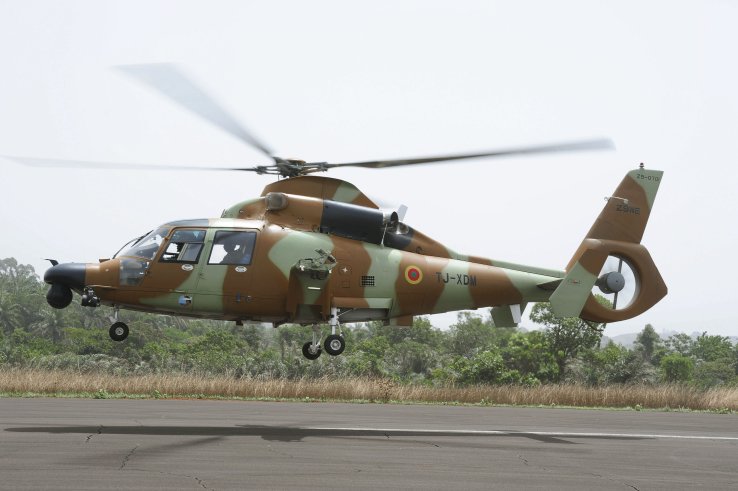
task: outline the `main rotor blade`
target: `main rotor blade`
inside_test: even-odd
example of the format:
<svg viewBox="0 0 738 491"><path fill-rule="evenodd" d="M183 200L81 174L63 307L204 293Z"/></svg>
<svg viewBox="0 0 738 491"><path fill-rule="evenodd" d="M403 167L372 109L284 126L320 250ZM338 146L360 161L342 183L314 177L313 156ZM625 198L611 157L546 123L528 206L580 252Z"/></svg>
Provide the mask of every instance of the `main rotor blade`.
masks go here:
<svg viewBox="0 0 738 491"><path fill-rule="evenodd" d="M462 154L406 159L364 161L345 163L330 163L324 164L326 168L354 166L354 167L377 168L431 163L485 157L497 157L518 155L581 151L615 149L612 141L608 139L596 139L584 141L505 149L471 154Z"/></svg>
<svg viewBox="0 0 738 491"><path fill-rule="evenodd" d="M124 170L176 170L209 171L251 171L259 173L264 173L265 167L241 168L217 167L189 166L175 165L147 164L123 163L115 163L88 161L55 159L46 159L0 155L1 158L13 161L28 166L54 168L82 168L104 170L104 169L111 170L119 169Z"/></svg>
<svg viewBox="0 0 738 491"><path fill-rule="evenodd" d="M122 65L117 67L117 69L157 91L195 114L273 158L273 151L244 127L219 104L185 75L175 65L162 63L156 64Z"/></svg>
<svg viewBox="0 0 738 491"><path fill-rule="evenodd" d="M406 205L402 204L403 205L400 205L397 211L399 221L401 222L403 221L408 210L408 208Z"/></svg>

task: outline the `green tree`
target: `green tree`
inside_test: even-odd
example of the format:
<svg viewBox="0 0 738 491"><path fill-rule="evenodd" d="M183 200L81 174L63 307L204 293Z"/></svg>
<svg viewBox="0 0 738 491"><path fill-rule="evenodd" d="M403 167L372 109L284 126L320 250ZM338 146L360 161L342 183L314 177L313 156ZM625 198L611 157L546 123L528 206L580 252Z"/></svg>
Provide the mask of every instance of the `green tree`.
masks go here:
<svg viewBox="0 0 738 491"><path fill-rule="evenodd" d="M682 333L677 333L668 338L665 343L668 352L677 353L683 356L691 356L694 344L694 340L688 334Z"/></svg>
<svg viewBox="0 0 738 491"><path fill-rule="evenodd" d="M505 346L500 349L506 367L511 370L515 370L523 376L532 377L541 382L553 381L558 379L558 365L552 353L545 333L538 331L533 331L526 333L519 332L510 336Z"/></svg>
<svg viewBox="0 0 738 491"><path fill-rule="evenodd" d="M11 333L18 328L28 328L34 323L41 319L40 313L47 307L44 297L44 288L32 266L19 264L14 258L0 259L0 323L5 333Z"/></svg>
<svg viewBox="0 0 738 491"><path fill-rule="evenodd" d="M639 333L635 341L636 348L641 352L644 360L650 363L653 361L655 353L663 346L663 342L651 324L647 324L641 333Z"/></svg>
<svg viewBox="0 0 738 491"><path fill-rule="evenodd" d="M735 369L728 359L722 359L714 361L704 361L697 364L694 370L693 380L696 385L703 388L718 386L731 382L735 379Z"/></svg>
<svg viewBox="0 0 738 491"><path fill-rule="evenodd" d="M64 310L55 309L48 306L40 311L39 318L32 327L32 332L40 336L51 340L55 343L60 343L64 335L64 326L68 324L66 313Z"/></svg>
<svg viewBox="0 0 738 491"><path fill-rule="evenodd" d="M16 365L23 366L34 359L40 357L55 354L59 349L50 341L31 334L23 330L19 329L6 338L2 346L3 358L9 362Z"/></svg>
<svg viewBox="0 0 738 491"><path fill-rule="evenodd" d="M735 369L734 347L729 338L717 335L709 335L704 332L696 338L692 347L692 354L697 360L694 372L694 384L706 388L732 382L735 377Z"/></svg>
<svg viewBox="0 0 738 491"><path fill-rule="evenodd" d="M283 325L276 329L276 333L282 362L286 361L287 355L294 356L300 351L304 343L312 340L312 329L308 327L296 325Z"/></svg>
<svg viewBox="0 0 738 491"><path fill-rule="evenodd" d="M264 329L262 326L253 324L247 324L244 326L234 326L234 334L238 335L254 350L260 350L264 344Z"/></svg>
<svg viewBox="0 0 738 491"><path fill-rule="evenodd" d="M14 330L23 326L24 318L24 313L21 306L16 301L15 297L8 292L0 289L0 327L4 333L11 334Z"/></svg>
<svg viewBox="0 0 738 491"><path fill-rule="evenodd" d="M352 346L347 347L348 355L347 361L350 373L354 375L371 376L386 376L388 373L388 368L384 358L390 348L390 344L386 337L382 336L370 336Z"/></svg>
<svg viewBox="0 0 738 491"><path fill-rule="evenodd" d="M667 382L674 383L686 382L691 380L694 370L694 361L689 357L676 352L662 357L660 365L663 379Z"/></svg>
<svg viewBox="0 0 738 491"><path fill-rule="evenodd" d="M214 373L222 373L238 368L243 359L243 355L248 351L247 344L232 334L221 329L215 329L208 332L203 336L198 338L184 350L184 354L191 365L193 369Z"/></svg>
<svg viewBox="0 0 738 491"><path fill-rule="evenodd" d="M371 322L366 325L372 337L381 336L385 337L391 344L396 344L406 340L418 342L429 346L435 349L442 344L443 336L440 330L434 327L431 323L428 317L419 316L414 318L411 326L397 326L385 325L380 321Z"/></svg>
<svg viewBox="0 0 738 491"><path fill-rule="evenodd" d="M493 344L495 337L494 328L489 320L485 321L481 316L468 312L462 312L457 315L457 322L450 326L449 336L450 338L449 348L451 353L461 356L472 356L477 353L486 349Z"/></svg>
<svg viewBox="0 0 738 491"><path fill-rule="evenodd" d="M409 339L407 339L393 345L385 355L386 359L390 360L391 365L401 377L406 377L414 375L427 374L434 366L434 362L438 357L436 352L429 345Z"/></svg>
<svg viewBox="0 0 738 491"><path fill-rule="evenodd" d="M720 360L729 360L732 358L733 346L729 338L717 335L709 335L704 331L694 342L692 346L691 352L698 360L702 360L708 362L712 362Z"/></svg>
<svg viewBox="0 0 738 491"><path fill-rule="evenodd" d="M560 318L555 316L548 303L537 303L533 308L530 315L532 321L544 326L548 345L558 366L557 381L563 380L568 362L574 358L582 349L591 348L599 344L602 334L601 329L599 325L592 327L580 318Z"/></svg>
<svg viewBox="0 0 738 491"><path fill-rule="evenodd" d="M658 374L653 366L645 361L640 350L630 349L611 341L603 348L584 349L570 369L568 380L593 385L644 383L653 383L657 381Z"/></svg>
<svg viewBox="0 0 738 491"><path fill-rule="evenodd" d="M454 360L448 370L449 374L445 375L445 378L451 378L453 381L462 385L483 384L507 384L531 382L537 382L534 378L530 379L522 376L515 370L510 370L506 367L503 359L498 350L493 348L479 353L470 358L458 357Z"/></svg>

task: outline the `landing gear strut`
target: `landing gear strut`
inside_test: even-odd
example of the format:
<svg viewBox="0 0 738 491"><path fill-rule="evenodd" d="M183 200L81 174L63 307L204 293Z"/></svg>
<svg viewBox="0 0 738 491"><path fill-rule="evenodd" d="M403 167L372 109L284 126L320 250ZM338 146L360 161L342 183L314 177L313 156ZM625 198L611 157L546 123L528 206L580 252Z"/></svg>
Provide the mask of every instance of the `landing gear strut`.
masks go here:
<svg viewBox="0 0 738 491"><path fill-rule="evenodd" d="M331 328L331 335L327 336L324 345L326 352L331 355L334 356L340 355L345 349L345 341L342 334L338 318L338 309L334 306L331 310L331 315L329 321Z"/></svg>
<svg viewBox="0 0 738 491"><path fill-rule="evenodd" d="M316 325L312 325L313 332L312 341L305 343L302 348L302 352L305 357L310 360L315 360L321 355L322 351L320 343L320 327Z"/></svg>
<svg viewBox="0 0 738 491"><path fill-rule="evenodd" d="M111 318L111 321L115 321L112 325L109 330L109 334L112 340L119 342L125 340L128 336L129 332L129 328L125 323L118 321L118 310L116 307L114 314Z"/></svg>
<svg viewBox="0 0 738 491"><path fill-rule="evenodd" d="M334 307L331 310L331 315L329 321L331 328L331 334L326 337L323 347L328 354L334 356L340 355L345 349L345 341L342 335L338 319L338 309ZM322 352L321 343L321 335L319 326L313 325L313 340L304 344L302 350L303 354L307 359L314 360L318 358Z"/></svg>

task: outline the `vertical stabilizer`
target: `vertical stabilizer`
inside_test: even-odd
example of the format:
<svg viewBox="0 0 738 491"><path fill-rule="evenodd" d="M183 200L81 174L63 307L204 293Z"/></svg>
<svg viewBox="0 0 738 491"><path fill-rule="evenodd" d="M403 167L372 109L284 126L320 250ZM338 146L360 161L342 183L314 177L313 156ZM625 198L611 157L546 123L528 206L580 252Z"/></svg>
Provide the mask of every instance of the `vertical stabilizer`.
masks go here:
<svg viewBox="0 0 738 491"><path fill-rule="evenodd" d="M607 197L608 201L585 238L624 241L622 242L640 243L646 227L663 174L662 171L639 168L628 173L615 191L612 196Z"/></svg>
<svg viewBox="0 0 738 491"><path fill-rule="evenodd" d="M662 171L641 168L628 172L612 196L606 197L606 204L566 268L567 275L551 296L550 300L553 312L559 317L580 317L598 322L611 322L632 318L648 309L666 295L667 289L646 248L640 244L648 221L663 174ZM598 303L592 294L592 289L598 281L604 264L610 255L628 263L634 270L636 295L628 305L609 308Z"/></svg>

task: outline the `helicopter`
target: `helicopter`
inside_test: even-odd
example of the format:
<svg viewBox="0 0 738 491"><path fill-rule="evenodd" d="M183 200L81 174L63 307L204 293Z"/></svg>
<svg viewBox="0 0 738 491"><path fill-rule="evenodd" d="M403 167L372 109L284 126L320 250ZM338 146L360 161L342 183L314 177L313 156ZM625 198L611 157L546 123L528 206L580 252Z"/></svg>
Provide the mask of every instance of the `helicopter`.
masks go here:
<svg viewBox="0 0 738 491"><path fill-rule="evenodd" d="M271 158L273 164L239 168L156 166L2 156L25 165L106 169L194 169L250 172L278 177L257 197L231 205L218 218L181 220L163 224L125 244L115 255L95 263L60 263L52 258L43 280L50 285L46 299L53 308L66 309L77 292L84 307L112 306L110 339L120 342L128 338L129 326L119 319L119 309L231 321L269 323L275 327L287 323L313 326L312 338L303 345L302 354L313 361L324 351L335 357L347 347L340 326L347 323L379 321L392 326L411 326L414 316L489 307L495 327L517 327L528 302L548 302L558 317L578 317L588 322L607 323L630 319L647 311L667 294L667 288L647 249L640 243L664 172L640 167L625 174L563 271L459 254L404 222L405 208L384 210L350 182L315 174L342 167L384 168L526 154L584 151L612 148L610 140L601 139L443 156L335 163L279 158L177 67L169 64L127 65L119 69ZM610 302L599 303L595 294L610 296ZM331 334L322 336L325 323Z"/></svg>

